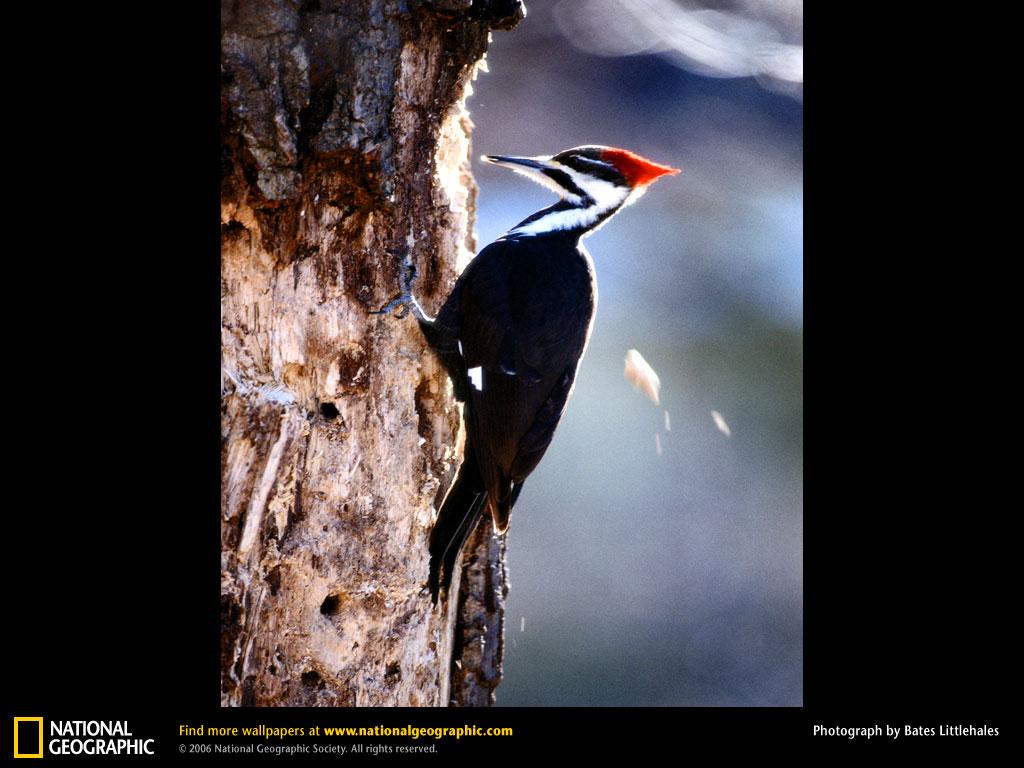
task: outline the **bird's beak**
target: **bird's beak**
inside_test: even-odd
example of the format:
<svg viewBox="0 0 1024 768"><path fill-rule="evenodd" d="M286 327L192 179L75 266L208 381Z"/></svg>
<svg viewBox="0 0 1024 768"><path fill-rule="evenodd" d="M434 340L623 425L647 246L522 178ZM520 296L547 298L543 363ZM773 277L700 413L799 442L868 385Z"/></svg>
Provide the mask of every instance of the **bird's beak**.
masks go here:
<svg viewBox="0 0 1024 768"><path fill-rule="evenodd" d="M482 155L482 160L488 163L505 167L549 189L563 198L566 194L566 190L552 178L548 171L556 170L559 166L552 161L550 156L525 157L493 155Z"/></svg>
<svg viewBox="0 0 1024 768"><path fill-rule="evenodd" d="M483 155L481 159L485 162L510 168L514 170L520 170L527 169L539 171L554 168L549 156L527 157L492 155Z"/></svg>

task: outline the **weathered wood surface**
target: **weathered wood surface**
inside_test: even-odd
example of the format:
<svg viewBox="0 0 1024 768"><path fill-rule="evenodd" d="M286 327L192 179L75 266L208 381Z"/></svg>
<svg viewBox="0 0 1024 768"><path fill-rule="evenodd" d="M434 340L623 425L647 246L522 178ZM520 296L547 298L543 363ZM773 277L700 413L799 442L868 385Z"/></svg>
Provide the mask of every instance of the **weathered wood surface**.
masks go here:
<svg viewBox="0 0 1024 768"><path fill-rule="evenodd" d="M425 590L432 508L454 476L460 444L460 411L413 320L368 315L397 291L400 263L408 259L418 267L417 295L428 310L436 309L473 252L472 227L476 191L469 168L470 123L464 100L493 28L511 28L523 13L518 0L417 2L394 0L247 1L222 4L222 697L223 705L433 705L490 703L500 675L501 617L504 592L503 544L482 531L466 550L468 584L452 588L466 602L433 609Z"/></svg>

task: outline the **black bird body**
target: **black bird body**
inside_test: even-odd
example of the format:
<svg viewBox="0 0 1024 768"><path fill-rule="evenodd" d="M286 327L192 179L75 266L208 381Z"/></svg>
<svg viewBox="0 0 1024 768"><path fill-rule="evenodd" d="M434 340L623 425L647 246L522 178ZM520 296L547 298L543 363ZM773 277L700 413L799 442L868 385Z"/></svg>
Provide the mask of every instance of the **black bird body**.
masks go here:
<svg viewBox="0 0 1024 768"><path fill-rule="evenodd" d="M597 302L597 285L592 261L579 239L605 221L656 177L675 171L627 152L603 147L579 147L549 158L490 157L485 160L517 169L561 193L560 201L528 218L479 253L465 269L435 319L425 314L408 291L381 311L400 305L411 307L428 342L450 375L456 398L465 403L466 443L460 470L441 507L430 538L430 588L434 601L449 586L461 548L481 516L489 511L499 534L507 530L510 513L526 480L545 454L571 395L579 364L588 342Z"/></svg>
<svg viewBox="0 0 1024 768"><path fill-rule="evenodd" d="M462 491L474 497L467 511L464 498L449 493L431 537L431 554L440 566L447 549L451 565L480 515L489 508L498 533L506 530L511 509L524 481L540 461L550 443L572 391L580 360L588 342L598 296L592 261L573 235L555 233L543 237L507 235L485 248L466 268L426 335L437 338L441 358L454 384L456 397L464 402L467 436L464 459L456 484L464 484ZM472 378L468 372L479 369Z"/></svg>

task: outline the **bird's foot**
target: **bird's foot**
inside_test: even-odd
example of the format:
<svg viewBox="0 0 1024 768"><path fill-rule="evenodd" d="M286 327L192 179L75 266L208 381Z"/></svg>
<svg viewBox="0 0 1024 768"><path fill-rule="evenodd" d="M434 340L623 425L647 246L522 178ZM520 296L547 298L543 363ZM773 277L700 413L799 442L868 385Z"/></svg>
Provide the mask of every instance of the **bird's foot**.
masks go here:
<svg viewBox="0 0 1024 768"><path fill-rule="evenodd" d="M411 263L405 263L400 283L402 288L402 293L393 298L379 309L368 313L373 315L389 314L398 310L395 316L399 318L405 318L412 310L413 314L419 306L412 294L412 287L418 274L415 265Z"/></svg>
<svg viewBox="0 0 1024 768"><path fill-rule="evenodd" d="M394 312L397 318L403 318L409 314L412 304L415 300L410 293L403 293L394 298L377 310L371 310L367 314L376 315L382 315Z"/></svg>
<svg viewBox="0 0 1024 768"><path fill-rule="evenodd" d="M374 311L369 311L369 314L382 315L394 312L396 317L403 318L411 313L420 321L428 321L432 320L427 316L418 302L412 294L412 288L417 276L417 271L415 265L406 262L400 282L403 291L379 309Z"/></svg>

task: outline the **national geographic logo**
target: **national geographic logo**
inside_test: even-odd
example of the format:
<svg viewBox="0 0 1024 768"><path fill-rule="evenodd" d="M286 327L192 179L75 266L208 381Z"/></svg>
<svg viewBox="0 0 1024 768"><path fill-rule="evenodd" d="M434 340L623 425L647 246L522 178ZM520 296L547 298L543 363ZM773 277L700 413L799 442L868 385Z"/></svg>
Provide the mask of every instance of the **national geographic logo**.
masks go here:
<svg viewBox="0 0 1024 768"><path fill-rule="evenodd" d="M14 717L14 758L43 758L43 717Z"/></svg>
<svg viewBox="0 0 1024 768"><path fill-rule="evenodd" d="M135 738L126 721L66 720L49 720L48 741L44 737L44 717L14 717L14 759L43 758L45 754L49 756L155 755L154 747L155 739Z"/></svg>

